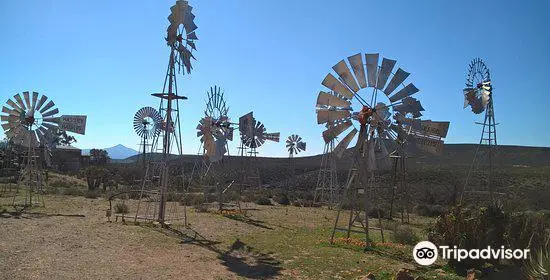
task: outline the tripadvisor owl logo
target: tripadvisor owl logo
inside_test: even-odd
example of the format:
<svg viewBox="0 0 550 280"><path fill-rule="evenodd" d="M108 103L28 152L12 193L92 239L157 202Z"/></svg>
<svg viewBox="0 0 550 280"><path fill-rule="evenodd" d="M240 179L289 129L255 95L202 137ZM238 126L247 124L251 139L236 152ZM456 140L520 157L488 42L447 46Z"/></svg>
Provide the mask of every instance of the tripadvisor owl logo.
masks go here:
<svg viewBox="0 0 550 280"><path fill-rule="evenodd" d="M451 247L449 246L439 246L439 247L428 241L420 241L413 249L413 257L417 263L424 266L428 266L434 263L438 257L438 251L441 251L441 258L445 260L452 259L459 261L466 259L505 260L510 260L514 259L518 260L527 259L530 252L529 249L508 249L503 246L499 248L493 248L489 246L483 249L461 249L456 246Z"/></svg>
<svg viewBox="0 0 550 280"><path fill-rule="evenodd" d="M434 263L437 259L438 254L438 250L436 246L432 243L428 241L420 241L413 249L413 256L416 262L421 265L426 266L428 266Z"/></svg>

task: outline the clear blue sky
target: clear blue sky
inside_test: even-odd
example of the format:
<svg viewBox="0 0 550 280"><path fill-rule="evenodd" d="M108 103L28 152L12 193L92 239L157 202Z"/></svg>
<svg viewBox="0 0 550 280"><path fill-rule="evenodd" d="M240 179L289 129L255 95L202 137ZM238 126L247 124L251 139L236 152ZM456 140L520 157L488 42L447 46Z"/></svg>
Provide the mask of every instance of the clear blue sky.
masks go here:
<svg viewBox="0 0 550 280"><path fill-rule="evenodd" d="M221 1L191 0L198 26L197 57L192 74L179 79L179 88L188 98L181 113L185 153L196 153L199 147L194 128L202 115L207 87L216 84L224 88L233 120L250 111L272 131L280 131L283 139L293 133L300 134L307 142L309 150L300 156L322 153L322 126L316 124L314 105L323 78L339 60L359 52L379 53L383 56L399 60L397 64L411 73L410 80L421 90L418 96L426 110L425 118L451 121L447 143L477 143L481 130L474 122L483 118L463 108L462 90L468 63L474 57L482 57L490 67L494 88L495 116L500 124L497 131L499 144L550 146L550 134L548 126L550 41L550 2L544 0L524 1L379 1L247 0ZM0 2L0 97L3 103L15 93L30 90L46 94L56 102L62 114L88 114L87 135L77 137L80 148L105 147L121 144L137 149L140 138L133 133L132 122L135 111L144 106L158 107L158 100L149 95L162 89L169 52L164 40L169 8L175 1L126 1L6 0ZM283 141L279 143L268 143L259 150L263 156L287 156ZM229 151L235 155L237 140Z"/></svg>

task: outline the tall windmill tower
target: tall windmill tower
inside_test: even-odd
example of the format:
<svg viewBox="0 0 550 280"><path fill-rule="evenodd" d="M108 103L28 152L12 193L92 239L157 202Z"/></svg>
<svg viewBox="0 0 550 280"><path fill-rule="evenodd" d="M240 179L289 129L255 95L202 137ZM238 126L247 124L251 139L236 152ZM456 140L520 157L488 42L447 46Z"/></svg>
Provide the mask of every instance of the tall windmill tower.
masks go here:
<svg viewBox="0 0 550 280"><path fill-rule="evenodd" d="M333 156L333 152L335 148L335 144L336 138L332 139L325 139L325 143L316 185L314 197L314 203L326 203L329 205L333 205L338 201L337 197L340 190L335 159ZM316 108L327 106L327 107L346 106L351 106L351 103L346 102L343 104L338 104L342 102L334 97L334 96L324 92L320 92L316 104ZM335 124L334 120L327 120L325 127L328 129L332 128Z"/></svg>
<svg viewBox="0 0 550 280"><path fill-rule="evenodd" d="M346 231L348 238L360 211L364 213L365 221L360 223L365 235L365 239L369 243L369 211L380 199L381 186L375 182L375 171L391 169L390 157L397 154L402 157L406 154L405 146L413 146L429 153L438 154L442 152L443 140L447 133L449 122L438 122L420 119L424 110L419 100L411 96L420 91L411 83L403 85L409 74L400 68L393 72L397 61L382 57L381 62L379 53L363 54L359 53L340 61L332 67L339 79L331 73L327 74L321 84L330 92L320 92L316 108L318 124L335 123L322 133L324 141L328 143L340 135L345 135L332 152L340 158L353 139L357 139L351 158L353 163L349 173L332 233L332 241L337 230ZM346 229L338 227L343 204L348 202L352 209ZM402 192L405 201L408 195L405 188ZM358 106L352 109L352 101L356 101ZM359 197L363 198L363 204L358 201Z"/></svg>
<svg viewBox="0 0 550 280"><path fill-rule="evenodd" d="M170 48L170 52L167 72L162 92L151 94L160 99L159 111L163 119L162 126L163 130L158 137L155 137L152 144L152 151L162 151L162 161L159 168L160 186L160 193L158 214L157 221L163 225L165 221L167 191L170 182L168 166L169 156L172 152L172 147L175 143L177 154L182 155L182 144L179 113L179 100L187 100L187 97L179 95L176 79L176 72L190 73L192 69L191 62L191 58L195 59L191 51L196 49L194 41L198 39L195 33L197 27L194 22L195 17L192 12L192 8L187 1L182 0L178 0L175 5L171 7L171 13L168 18L170 23L167 29L167 35L165 39Z"/></svg>
<svg viewBox="0 0 550 280"><path fill-rule="evenodd" d="M26 150L23 170L21 170L17 192L14 195L12 204L15 206L32 207L44 203L42 195L46 184L43 174L43 161L49 166L50 158L50 150L56 146L56 138L60 133L60 131L68 131L80 134L85 134L86 116L76 115L66 115L58 116L59 111L54 102L45 95L41 95L37 92L32 92L32 96L28 91L12 96L16 102L9 98L6 105L2 107L2 113L8 114L0 116L3 128L7 137L17 145L23 146ZM16 201L20 188L23 188L24 194L24 202Z"/></svg>
<svg viewBox="0 0 550 280"><path fill-rule="evenodd" d="M469 64L466 82L466 88L463 89L464 97L464 108L470 106L473 113L478 114L485 112L484 123L476 122L476 124L482 125L482 131L479 143L476 149L460 198L460 203L462 202L464 194L470 182L472 174L475 170L487 169L487 188L491 202L495 202L495 188L492 176L494 156L497 146L496 125L498 125L495 121L493 99L493 88L489 69L481 58L476 58Z"/></svg>

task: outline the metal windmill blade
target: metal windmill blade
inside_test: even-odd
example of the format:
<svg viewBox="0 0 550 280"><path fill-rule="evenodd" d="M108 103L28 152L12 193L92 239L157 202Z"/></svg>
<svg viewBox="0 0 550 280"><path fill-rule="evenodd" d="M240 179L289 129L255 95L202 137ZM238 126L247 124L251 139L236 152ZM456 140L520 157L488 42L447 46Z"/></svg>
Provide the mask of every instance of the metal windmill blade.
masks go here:
<svg viewBox="0 0 550 280"><path fill-rule="evenodd" d="M133 124L134 130L137 135L145 139L152 139L158 136L162 130L162 125L163 119L159 112L155 109L151 107L143 107L136 112L134 116L134 120Z"/></svg>
<svg viewBox="0 0 550 280"><path fill-rule="evenodd" d="M227 118L229 108L228 108L224 98L224 92L219 86L215 85L214 87L210 87L209 91L207 91L207 97L206 108L204 112L205 116L213 117L214 119Z"/></svg>
<svg viewBox="0 0 550 280"><path fill-rule="evenodd" d="M226 128L219 126L219 123L210 117L203 117L199 122L197 129L197 137L199 137L206 155L211 162L215 162L220 161L227 152L226 146L228 137L231 136L232 138L232 130L227 130Z"/></svg>
<svg viewBox="0 0 550 280"><path fill-rule="evenodd" d="M491 100L492 96L492 89L490 73L488 68L480 58L473 59L468 67L468 72L466 82L466 88L463 89L464 99L464 108L470 106L472 110L475 114L479 114L483 112Z"/></svg>
<svg viewBox="0 0 550 280"><path fill-rule="evenodd" d="M442 141L433 135L425 132L420 119L424 110L419 100L413 96L419 91L413 83L404 83L410 74L398 66L394 72L398 61L383 57L376 53L358 54L348 57L347 62L342 60L332 67L336 75L329 73L321 83L329 92L321 91L317 97L316 108L318 124L326 124L326 129L321 133L326 144L343 137L332 151L337 157L341 157L352 141L357 135L358 141L356 147L362 147L366 165L370 170L383 169L389 168L389 155L395 152L404 153L403 147L408 143L414 141L419 148L429 152L436 152L440 150L429 148L430 143L423 139L427 138ZM354 110L352 101L360 104L360 110ZM356 127L356 122L365 129L360 131ZM359 139L363 139L364 143L359 143ZM488 91L488 84L484 85ZM370 90L364 92L365 87ZM375 104L370 104L376 100Z"/></svg>
<svg viewBox="0 0 550 280"><path fill-rule="evenodd" d="M197 49L194 41L198 39L195 32L197 27L194 21L195 16L192 12L192 8L187 1L182 0L178 0L175 5L171 7L171 14L167 17L170 23L167 29L167 35L166 39L167 43L176 53L175 62L181 67L182 65L188 74L192 71L191 59L194 58L192 51Z"/></svg>
<svg viewBox="0 0 550 280"><path fill-rule="evenodd" d="M293 157L293 155L297 154L302 151L305 151L306 147L306 143L301 140L303 139L299 136L294 134L288 137L286 141L286 147L289 152L289 157Z"/></svg>
<svg viewBox="0 0 550 280"><path fill-rule="evenodd" d="M0 116L3 128L8 138L15 143L28 147L37 147L41 145L51 146L47 142L50 138L45 137L48 131L56 131L59 123L59 117L56 116L59 112L52 100L48 101L47 96L43 95L39 98L40 94L36 92L32 92L32 96L28 91L21 94L17 94L13 96L14 102L11 98L6 102L6 106L2 106L2 111L5 115Z"/></svg>

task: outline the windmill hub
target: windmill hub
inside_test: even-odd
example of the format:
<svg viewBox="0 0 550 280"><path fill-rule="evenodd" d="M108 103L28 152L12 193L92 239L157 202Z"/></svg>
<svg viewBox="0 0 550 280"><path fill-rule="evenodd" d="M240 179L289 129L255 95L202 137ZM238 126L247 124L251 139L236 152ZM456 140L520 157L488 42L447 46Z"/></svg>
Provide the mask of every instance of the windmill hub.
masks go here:
<svg viewBox="0 0 550 280"><path fill-rule="evenodd" d="M34 115L29 115L27 113L24 119L24 124L28 126L33 126L31 125L35 124L35 120Z"/></svg>

